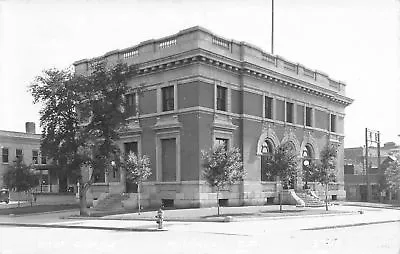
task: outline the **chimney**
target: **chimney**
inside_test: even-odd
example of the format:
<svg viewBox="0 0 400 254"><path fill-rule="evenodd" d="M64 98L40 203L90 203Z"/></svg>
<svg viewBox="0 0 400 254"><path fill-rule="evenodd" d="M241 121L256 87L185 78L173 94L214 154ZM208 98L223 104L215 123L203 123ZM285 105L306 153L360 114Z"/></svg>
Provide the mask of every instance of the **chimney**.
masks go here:
<svg viewBox="0 0 400 254"><path fill-rule="evenodd" d="M36 134L35 127L35 123L33 122L26 122L25 125L26 129L26 133L31 134Z"/></svg>

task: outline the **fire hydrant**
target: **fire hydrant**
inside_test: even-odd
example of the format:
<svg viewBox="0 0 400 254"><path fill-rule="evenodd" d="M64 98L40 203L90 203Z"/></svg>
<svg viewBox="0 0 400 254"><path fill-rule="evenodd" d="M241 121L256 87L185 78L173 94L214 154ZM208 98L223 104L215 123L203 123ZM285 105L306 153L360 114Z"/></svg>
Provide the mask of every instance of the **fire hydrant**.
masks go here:
<svg viewBox="0 0 400 254"><path fill-rule="evenodd" d="M155 216L156 220L156 222L158 225L158 229L163 229L163 228L164 212L161 207L160 207L158 211L157 210L157 215Z"/></svg>

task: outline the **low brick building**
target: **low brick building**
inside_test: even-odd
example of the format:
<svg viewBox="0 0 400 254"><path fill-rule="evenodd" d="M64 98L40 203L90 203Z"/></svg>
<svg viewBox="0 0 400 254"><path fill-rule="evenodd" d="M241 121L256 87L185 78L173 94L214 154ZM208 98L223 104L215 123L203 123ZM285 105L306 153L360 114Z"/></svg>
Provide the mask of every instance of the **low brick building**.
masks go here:
<svg viewBox="0 0 400 254"><path fill-rule="evenodd" d="M338 149L338 183L330 188L330 195L339 198L345 198L343 172L344 110L353 101L345 95L345 83L333 80L323 73L286 60L281 57L269 54L250 44L226 39L200 27L193 27L164 38L146 41L127 49L111 51L99 57L81 60L74 63L76 73L85 74L91 70L91 65L105 60L109 66L119 61L138 66L138 74L128 82L130 86L144 85L144 94L127 94L130 105L129 130L121 135L120 146L123 152L132 151L150 156L153 172L151 178L144 184L142 197L145 206L157 206L162 202L178 207L197 207L215 204L215 192L202 180L201 150L210 148L214 143L224 143L229 147L240 147L247 175L243 182L222 193L220 198L229 205L250 205L276 201L278 185L273 179L267 179L261 171L261 158L281 143L289 142L298 155L317 160L320 152L327 143L336 144ZM98 181L93 186L90 193L97 199L105 192L116 193L136 191L125 184L124 173L117 169L112 173L97 177ZM299 173L294 189L302 189L301 177Z"/></svg>
<svg viewBox="0 0 400 254"><path fill-rule="evenodd" d="M34 192L44 193L66 191L68 183L66 178L59 179L58 172L54 167L49 164L45 156L42 156L40 149L41 135L36 133L34 122L26 122L26 132L17 132L0 130L0 147L1 151L0 174L0 187L5 187L5 184L3 180L3 175L7 168L15 162L17 158L22 158L23 163L35 169L38 176L40 184L35 188Z"/></svg>
<svg viewBox="0 0 400 254"><path fill-rule="evenodd" d="M378 152L377 147L368 147L368 175L366 171L365 156L365 147L361 147L345 148L344 151L345 157L344 164L344 178L346 194L346 199L352 201L385 201L389 202L393 200L400 200L400 195L395 192L391 192L385 189L385 178L384 174L389 162L396 159L396 155L400 154L400 146L395 144L394 142L387 142L380 149L381 163L379 167Z"/></svg>

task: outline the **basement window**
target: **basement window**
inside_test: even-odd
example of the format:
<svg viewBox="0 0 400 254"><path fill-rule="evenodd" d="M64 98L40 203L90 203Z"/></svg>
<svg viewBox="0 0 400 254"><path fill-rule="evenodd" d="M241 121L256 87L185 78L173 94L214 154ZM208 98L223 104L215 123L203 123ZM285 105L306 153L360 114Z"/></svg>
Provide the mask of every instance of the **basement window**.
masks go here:
<svg viewBox="0 0 400 254"><path fill-rule="evenodd" d="M218 202L219 202L219 206L223 207L227 207L228 205L228 199L219 199Z"/></svg>
<svg viewBox="0 0 400 254"><path fill-rule="evenodd" d="M174 207L174 199L162 199L162 205L166 208L170 208Z"/></svg>

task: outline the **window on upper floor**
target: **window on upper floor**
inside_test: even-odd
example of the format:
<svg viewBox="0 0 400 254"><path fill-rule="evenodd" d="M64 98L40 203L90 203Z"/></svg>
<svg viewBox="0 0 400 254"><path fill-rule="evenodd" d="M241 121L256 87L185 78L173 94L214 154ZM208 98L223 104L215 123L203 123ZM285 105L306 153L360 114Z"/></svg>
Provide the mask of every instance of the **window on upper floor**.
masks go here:
<svg viewBox="0 0 400 254"><path fill-rule="evenodd" d="M136 114L136 106L137 102L136 101L136 94L134 93L130 94L129 93L126 97L127 101L127 111L129 116L135 116Z"/></svg>
<svg viewBox="0 0 400 254"><path fill-rule="evenodd" d="M135 153L137 156L138 152L138 142L126 142L128 143L124 143L124 153L127 155L131 152Z"/></svg>
<svg viewBox="0 0 400 254"><path fill-rule="evenodd" d="M336 118L337 118L336 115L332 114L330 116L330 131L332 132L336 132L336 121L337 123Z"/></svg>
<svg viewBox="0 0 400 254"><path fill-rule="evenodd" d="M215 145L222 145L227 152L228 148L229 140L225 138L216 138L215 143Z"/></svg>
<svg viewBox="0 0 400 254"><path fill-rule="evenodd" d="M2 162L4 163L8 163L9 161L9 149L7 148L2 148Z"/></svg>
<svg viewBox="0 0 400 254"><path fill-rule="evenodd" d="M47 164L47 157L45 155L41 154L41 164Z"/></svg>
<svg viewBox="0 0 400 254"><path fill-rule="evenodd" d="M18 159L22 160L23 156L23 150L21 149L16 149L16 159Z"/></svg>
<svg viewBox="0 0 400 254"><path fill-rule="evenodd" d="M162 90L162 110L165 111L170 111L174 110L174 86L170 86L166 87L163 87Z"/></svg>
<svg viewBox="0 0 400 254"><path fill-rule="evenodd" d="M294 104L290 102L286 102L286 122L293 123L294 121Z"/></svg>
<svg viewBox="0 0 400 254"><path fill-rule="evenodd" d="M265 118L272 119L273 105L273 98L266 96L265 97Z"/></svg>
<svg viewBox="0 0 400 254"><path fill-rule="evenodd" d="M312 108L308 107L306 107L306 126L307 126L311 127L312 125Z"/></svg>
<svg viewBox="0 0 400 254"><path fill-rule="evenodd" d="M32 163L35 164L39 164L38 150L37 152L37 150L33 150L32 153Z"/></svg>
<svg viewBox="0 0 400 254"><path fill-rule="evenodd" d="M226 111L226 105L227 89L226 87L218 86L217 87L217 102L216 100L217 106L217 110Z"/></svg>

